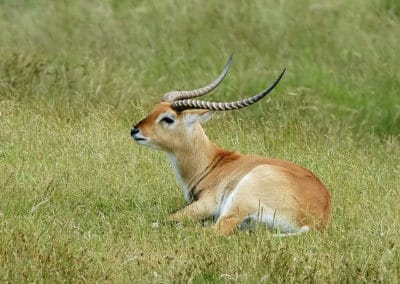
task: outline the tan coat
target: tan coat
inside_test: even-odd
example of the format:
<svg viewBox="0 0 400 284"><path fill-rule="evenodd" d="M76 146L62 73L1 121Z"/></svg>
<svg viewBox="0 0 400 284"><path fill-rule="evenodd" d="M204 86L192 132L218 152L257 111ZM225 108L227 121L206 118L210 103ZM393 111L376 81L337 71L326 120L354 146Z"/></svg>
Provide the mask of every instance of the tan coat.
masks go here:
<svg viewBox="0 0 400 284"><path fill-rule="evenodd" d="M228 235L237 227L249 218L279 229L283 233L290 235L305 232L312 228L319 229L325 228L330 219L330 194L323 184L308 170L288 161L278 160L251 155L241 155L235 152L227 151L219 148L208 139L199 123L210 118L213 111L203 110L193 110L177 111L172 108L170 102L164 102L157 105L147 117L134 126L132 130L132 137L139 144L166 152L174 171L176 177L184 193L188 205L168 217L168 221L180 221L186 218L191 219L200 219L212 216L216 217L217 221L215 227L217 234Z"/></svg>

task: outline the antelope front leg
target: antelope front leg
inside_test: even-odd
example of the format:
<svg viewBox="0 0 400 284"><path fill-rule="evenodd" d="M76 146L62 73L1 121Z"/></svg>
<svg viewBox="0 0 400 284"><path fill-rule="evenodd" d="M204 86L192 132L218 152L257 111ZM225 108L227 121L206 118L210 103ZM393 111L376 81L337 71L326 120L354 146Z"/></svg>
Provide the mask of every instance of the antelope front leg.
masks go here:
<svg viewBox="0 0 400 284"><path fill-rule="evenodd" d="M199 220L210 216L214 210L215 206L213 201L209 199L201 199L203 200L198 200L191 203L185 207L179 210L167 217L167 221L182 221L186 219L195 220Z"/></svg>

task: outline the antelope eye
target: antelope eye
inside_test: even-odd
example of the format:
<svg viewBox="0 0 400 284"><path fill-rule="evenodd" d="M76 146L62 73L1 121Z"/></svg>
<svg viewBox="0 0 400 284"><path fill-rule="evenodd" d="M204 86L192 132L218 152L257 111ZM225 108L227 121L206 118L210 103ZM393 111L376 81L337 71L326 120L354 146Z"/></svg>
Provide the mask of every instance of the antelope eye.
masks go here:
<svg viewBox="0 0 400 284"><path fill-rule="evenodd" d="M160 122L164 122L168 124L172 124L174 121L172 118L168 117L163 117L160 121Z"/></svg>

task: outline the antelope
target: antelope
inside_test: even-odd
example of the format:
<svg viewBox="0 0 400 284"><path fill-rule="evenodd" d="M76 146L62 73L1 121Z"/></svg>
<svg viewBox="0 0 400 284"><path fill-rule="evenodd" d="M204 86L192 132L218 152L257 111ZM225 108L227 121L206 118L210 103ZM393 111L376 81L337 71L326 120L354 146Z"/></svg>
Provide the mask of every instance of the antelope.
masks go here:
<svg viewBox="0 0 400 284"><path fill-rule="evenodd" d="M279 232L275 235L284 236L298 235L313 229L319 230L326 227L330 218L330 195L327 189L312 172L290 161L262 157L254 155L242 155L236 152L222 149L209 140L200 124L208 120L215 111L235 110L254 104L272 91L282 78L286 70L285 68L271 85L256 95L235 102L214 102L192 99L204 95L215 89L224 80L233 59L231 54L223 70L215 80L206 86L188 91L172 91L165 94L161 102L155 106L152 112L131 128L131 136L137 144L165 152L169 160L178 183L182 189L187 205L167 217L167 221L180 222L187 220L202 220L211 216L216 221L213 227L217 235L228 235L248 220L265 223L269 227L275 228Z"/></svg>

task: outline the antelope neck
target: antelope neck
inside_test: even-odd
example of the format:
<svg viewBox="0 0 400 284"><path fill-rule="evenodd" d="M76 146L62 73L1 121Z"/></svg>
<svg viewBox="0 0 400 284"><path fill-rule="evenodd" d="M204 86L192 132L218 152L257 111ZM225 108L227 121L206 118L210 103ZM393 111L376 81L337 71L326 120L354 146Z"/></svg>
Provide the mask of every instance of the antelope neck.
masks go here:
<svg viewBox="0 0 400 284"><path fill-rule="evenodd" d="M217 154L219 148L204 135L203 139L195 140L191 142L195 144L187 148L167 153L167 156L171 164L175 176L179 184L183 191L185 199L188 202L192 201L193 196L192 196L194 188L208 173L215 161Z"/></svg>

